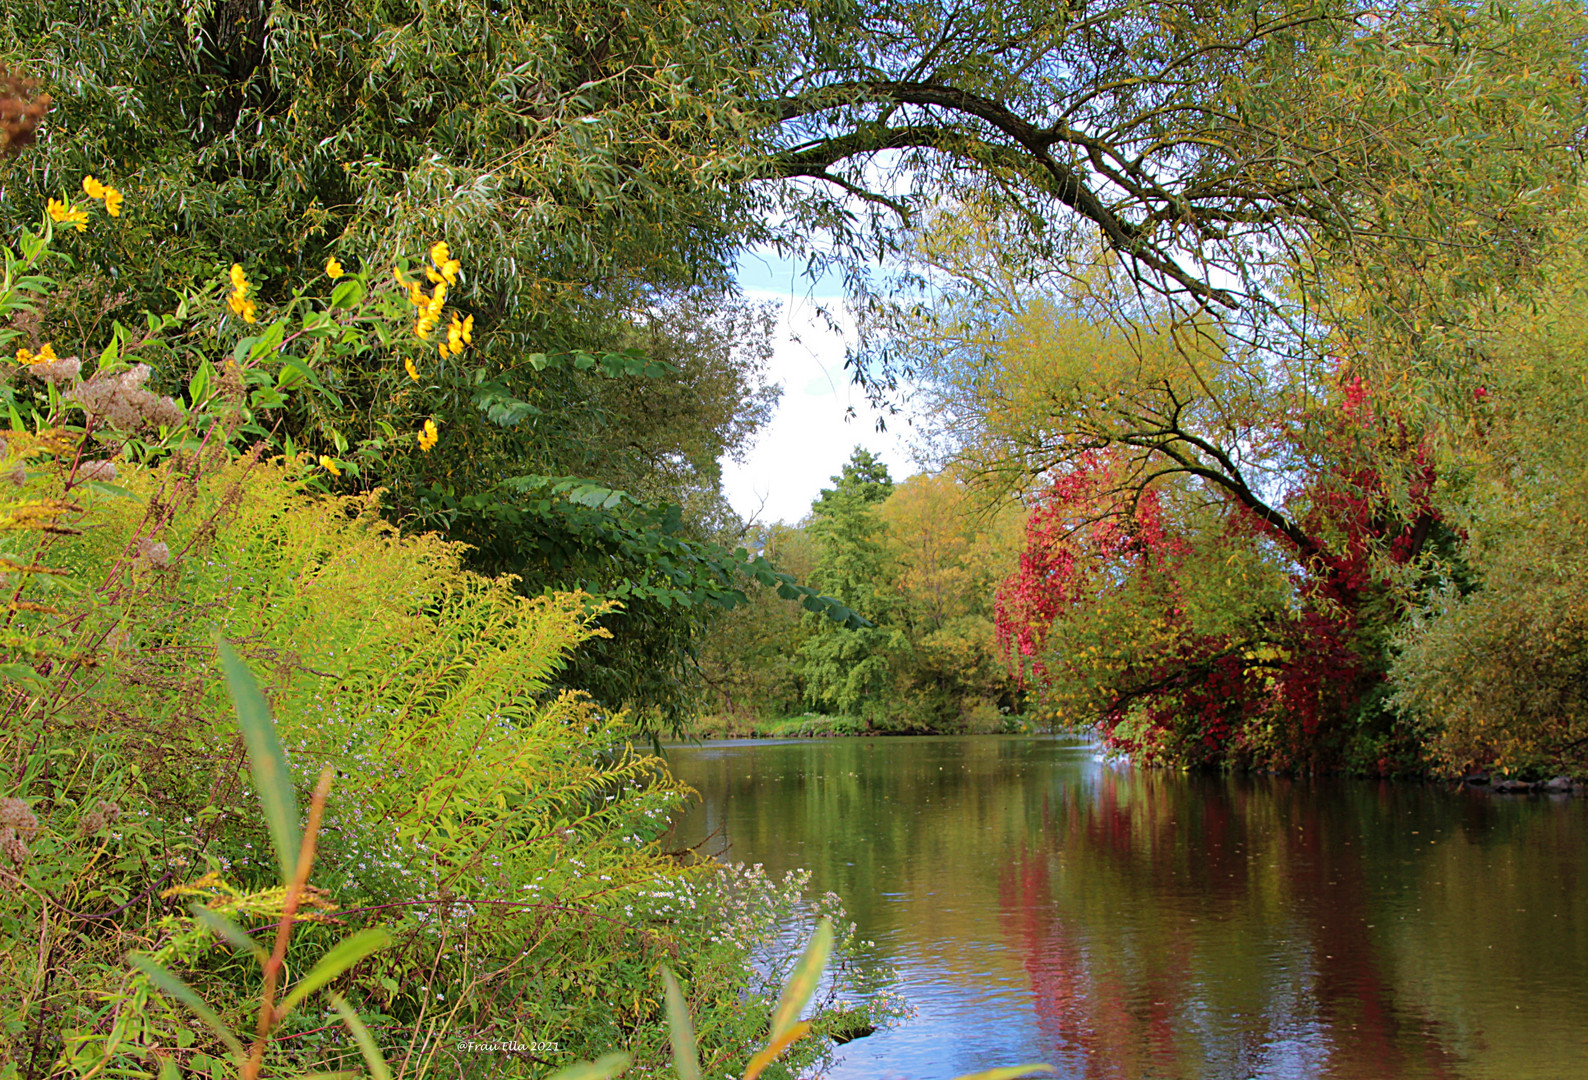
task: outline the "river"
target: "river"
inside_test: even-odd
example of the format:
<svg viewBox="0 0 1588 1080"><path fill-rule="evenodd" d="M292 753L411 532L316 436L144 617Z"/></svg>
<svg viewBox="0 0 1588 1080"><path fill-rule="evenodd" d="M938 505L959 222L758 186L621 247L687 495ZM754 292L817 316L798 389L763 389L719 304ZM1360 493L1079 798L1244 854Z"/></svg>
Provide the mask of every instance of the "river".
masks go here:
<svg viewBox="0 0 1588 1080"><path fill-rule="evenodd" d="M704 797L678 824L674 835L729 860L811 870L814 888L838 892L862 937L876 943L869 963L897 971L892 986L917 1010L913 1018L838 1049L832 1080L941 1080L1000 1065L1048 1062L1065 1078L1210 1078L1576 1077L1588 1067L1588 800L1560 796L1499 796L1432 785L1258 777L1201 777L1104 764L1082 739L980 736L720 742L670 748L672 767Z"/></svg>

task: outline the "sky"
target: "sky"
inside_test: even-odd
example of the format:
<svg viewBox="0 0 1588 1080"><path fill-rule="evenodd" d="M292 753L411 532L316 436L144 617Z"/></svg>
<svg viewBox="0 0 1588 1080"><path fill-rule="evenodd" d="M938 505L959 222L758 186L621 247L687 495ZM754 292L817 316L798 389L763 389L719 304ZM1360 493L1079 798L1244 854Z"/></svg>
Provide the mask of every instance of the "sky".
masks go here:
<svg viewBox="0 0 1588 1080"><path fill-rule="evenodd" d="M769 378L784 390L772 422L762 430L743 464L724 461L724 487L731 504L741 516L764 522L796 523L805 516L822 488L829 486L858 444L880 456L896 481L919 471L909 452L911 431L904 416L889 417L887 432L876 432L877 411L871 408L863 391L852 385L844 364L846 345L854 343L854 319L844 307L840 283L830 278L812 282L802 277L796 264L772 256L748 254L741 260L738 279L747 299L777 303L783 310L775 335ZM819 313L824 306L839 326L835 331ZM846 409L852 406L857 414L846 422Z"/></svg>

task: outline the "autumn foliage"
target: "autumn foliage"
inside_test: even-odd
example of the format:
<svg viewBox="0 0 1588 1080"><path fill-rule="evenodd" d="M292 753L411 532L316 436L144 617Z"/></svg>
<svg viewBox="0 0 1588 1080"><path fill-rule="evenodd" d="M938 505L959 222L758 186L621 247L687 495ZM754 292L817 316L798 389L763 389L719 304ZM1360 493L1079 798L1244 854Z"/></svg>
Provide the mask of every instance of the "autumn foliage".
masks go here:
<svg viewBox="0 0 1588 1080"><path fill-rule="evenodd" d="M1342 385L1334 420L1310 456L1315 463L1281 505L1292 527L1283 530L1236 499L1210 501L1182 481L1135 487L1120 484L1121 465L1105 453L1087 453L1050 478L1032 501L1019 566L1000 589L997 605L998 640L1014 668L1031 685L1049 721L1096 725L1109 746L1143 762L1197 766L1240 765L1289 771L1349 768L1388 774L1418 767L1418 747L1383 705L1388 633L1396 614L1385 570L1419 554L1437 521L1426 496L1434 475L1420 450L1410 455L1415 518L1395 512L1378 473L1354 449L1396 426L1378 418L1359 377Z"/></svg>

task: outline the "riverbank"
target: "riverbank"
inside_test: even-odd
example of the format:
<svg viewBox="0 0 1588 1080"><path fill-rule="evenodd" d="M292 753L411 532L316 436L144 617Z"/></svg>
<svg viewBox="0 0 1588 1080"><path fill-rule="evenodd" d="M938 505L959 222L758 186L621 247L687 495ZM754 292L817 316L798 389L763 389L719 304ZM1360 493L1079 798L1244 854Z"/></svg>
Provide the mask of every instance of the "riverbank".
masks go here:
<svg viewBox="0 0 1588 1080"><path fill-rule="evenodd" d="M1013 734L1035 734L1039 730L1036 724L1018 715L978 713L962 717L953 726L924 724L910 727L880 727L862 717L816 713L782 717L763 717L739 714L715 714L696 717L691 725L691 734L702 739L766 738L814 738L860 736Z"/></svg>

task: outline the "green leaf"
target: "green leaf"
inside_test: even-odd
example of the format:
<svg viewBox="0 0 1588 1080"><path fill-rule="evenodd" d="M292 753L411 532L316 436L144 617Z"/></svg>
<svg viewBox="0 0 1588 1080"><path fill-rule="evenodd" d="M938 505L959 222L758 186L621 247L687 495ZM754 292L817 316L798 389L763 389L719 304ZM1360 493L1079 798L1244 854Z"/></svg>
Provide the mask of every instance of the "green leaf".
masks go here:
<svg viewBox="0 0 1588 1080"><path fill-rule="evenodd" d="M90 481L88 486L94 491L110 497L129 499L135 501L139 501L139 496L133 492L120 486L99 481Z"/></svg>
<svg viewBox="0 0 1588 1080"><path fill-rule="evenodd" d="M199 996L196 992L176 976L151 958L134 954L129 957L129 962L149 979L161 992L183 1004L216 1033L225 1045L240 1057L244 1052L243 1046L233 1033Z"/></svg>
<svg viewBox="0 0 1588 1080"><path fill-rule="evenodd" d="M300 829L294 787L267 703L252 674L230 647L217 636L217 648L249 756L254 783L259 794L268 829L280 863L283 884L295 878L300 839Z"/></svg>
<svg viewBox="0 0 1588 1080"><path fill-rule="evenodd" d="M376 928L362 931L342 941L320 959L308 973L294 987L279 1007L279 1015L284 1016L309 995L373 953L391 944L391 937L385 930Z"/></svg>
<svg viewBox="0 0 1588 1080"><path fill-rule="evenodd" d="M833 947L834 932L831 919L824 917L818 924L814 934L790 975L781 993L771 1020L771 1041L775 1043L798 1022L799 1014L814 993Z"/></svg>
<svg viewBox="0 0 1588 1080"><path fill-rule="evenodd" d="M673 1052L675 1069L680 1080L701 1080L694 1029L681 990L671 970L663 966L661 972L664 985L668 1025Z"/></svg>
<svg viewBox="0 0 1588 1080"><path fill-rule="evenodd" d="M385 1059L368 1028L340 994L332 993L328 995L331 1003L349 1029L367 1065L374 1080L391 1080L391 1074Z"/></svg>
<svg viewBox="0 0 1588 1080"><path fill-rule="evenodd" d="M331 307L345 310L354 308L363 298L365 294L365 288L362 282L355 277L350 277L337 284L333 290L330 301Z"/></svg>
<svg viewBox="0 0 1588 1080"><path fill-rule="evenodd" d="M14 683L29 693L43 693L44 683L36 670L29 664L13 662L0 664L0 683Z"/></svg>
<svg viewBox="0 0 1588 1080"><path fill-rule="evenodd" d="M292 357L285 357L277 377L277 388L283 390L292 389L312 378L310 370L300 359Z"/></svg>
<svg viewBox="0 0 1588 1080"><path fill-rule="evenodd" d="M580 1062L565 1068L551 1075L547 1080L609 1080L628 1068L630 1061L629 1055L614 1052L603 1056L592 1062Z"/></svg>
<svg viewBox="0 0 1588 1080"><path fill-rule="evenodd" d="M226 941L239 951L252 954L262 963L268 960L268 954L263 946L223 914L210 910L201 903L196 902L189 907L194 917L218 937Z"/></svg>
<svg viewBox="0 0 1588 1080"><path fill-rule="evenodd" d="M286 325L283 320L277 320L269 326L261 336L254 340L249 350L250 359L261 359L279 347L284 340Z"/></svg>
<svg viewBox="0 0 1588 1080"><path fill-rule="evenodd" d="M200 364L189 384L189 401L195 404L199 402L207 396L214 377L214 370L209 360L205 359Z"/></svg>

